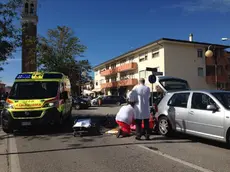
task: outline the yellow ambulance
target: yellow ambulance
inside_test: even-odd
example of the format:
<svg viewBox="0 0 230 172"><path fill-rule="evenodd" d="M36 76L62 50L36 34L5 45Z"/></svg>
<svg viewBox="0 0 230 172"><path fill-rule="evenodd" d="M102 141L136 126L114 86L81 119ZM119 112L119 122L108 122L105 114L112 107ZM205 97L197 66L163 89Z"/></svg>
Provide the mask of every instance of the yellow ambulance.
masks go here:
<svg viewBox="0 0 230 172"><path fill-rule="evenodd" d="M1 114L1 119L3 131L7 133L10 133L17 129L21 129L23 127L34 126L47 125L51 125L56 124L61 125L65 119L71 118L72 105L71 86L70 81L67 76L61 73L55 72L30 72L28 73L21 73L16 76L15 81L7 99L5 106Z"/></svg>

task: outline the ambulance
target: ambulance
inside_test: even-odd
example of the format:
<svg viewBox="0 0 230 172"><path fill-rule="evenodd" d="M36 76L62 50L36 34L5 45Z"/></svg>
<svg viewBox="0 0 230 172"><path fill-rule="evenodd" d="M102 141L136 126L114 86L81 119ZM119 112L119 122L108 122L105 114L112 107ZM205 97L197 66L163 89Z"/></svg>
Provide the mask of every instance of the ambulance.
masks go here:
<svg viewBox="0 0 230 172"><path fill-rule="evenodd" d="M7 133L11 133L15 130L20 129L24 127L39 126L52 125L56 125L60 126L65 119L70 119L71 115L72 108L72 104L71 87L70 81L67 76L62 73L54 72L30 72L28 73L21 73L16 76L15 81L7 99L4 108L1 113L1 117L2 127L3 131Z"/></svg>

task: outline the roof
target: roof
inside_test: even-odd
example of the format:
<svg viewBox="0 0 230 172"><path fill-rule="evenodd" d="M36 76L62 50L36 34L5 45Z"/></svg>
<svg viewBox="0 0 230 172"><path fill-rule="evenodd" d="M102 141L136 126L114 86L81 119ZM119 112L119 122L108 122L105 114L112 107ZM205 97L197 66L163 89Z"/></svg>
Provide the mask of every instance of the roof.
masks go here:
<svg viewBox="0 0 230 172"><path fill-rule="evenodd" d="M115 57L100 64L93 67L93 69L96 69L103 65L113 62L115 60L130 54L147 47L153 44L159 44L161 42L165 41L181 43L188 44L196 44L208 46L211 45L223 48L230 48L230 46L218 44L209 43L205 42L199 42L195 41L183 40L167 38L162 38L157 40L153 42L152 42L140 47L127 52L119 56Z"/></svg>

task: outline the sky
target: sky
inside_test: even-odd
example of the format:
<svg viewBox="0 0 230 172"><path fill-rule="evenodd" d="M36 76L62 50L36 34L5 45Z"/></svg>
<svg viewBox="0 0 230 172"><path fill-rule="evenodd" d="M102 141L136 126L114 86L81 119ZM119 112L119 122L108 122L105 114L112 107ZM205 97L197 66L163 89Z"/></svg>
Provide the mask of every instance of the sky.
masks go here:
<svg viewBox="0 0 230 172"><path fill-rule="evenodd" d="M221 37L230 37L230 24L229 20L230 14L230 0L191 0L163 0L159 1L153 0L38 0L38 35L45 36L48 29L54 29L58 26L67 26L71 28L75 34L87 48L84 57L79 57L79 59L88 59L93 67L105 61L120 55L126 52L144 45L148 43L163 37L168 38L188 40L189 34L193 33L194 37L194 41L206 42L230 45L230 41L222 42ZM21 52L19 49L14 55L15 58L8 60L9 64L4 66L4 71L0 72L1 80L8 85L12 85L16 75L21 72Z"/></svg>

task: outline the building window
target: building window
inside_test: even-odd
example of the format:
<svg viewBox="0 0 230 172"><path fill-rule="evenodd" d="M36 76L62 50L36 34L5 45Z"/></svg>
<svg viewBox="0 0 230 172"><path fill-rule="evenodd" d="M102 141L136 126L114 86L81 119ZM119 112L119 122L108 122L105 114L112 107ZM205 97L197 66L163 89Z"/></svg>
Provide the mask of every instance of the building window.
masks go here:
<svg viewBox="0 0 230 172"><path fill-rule="evenodd" d="M217 74L219 75L223 75L224 71L224 67L221 65L219 66L217 66Z"/></svg>
<svg viewBox="0 0 230 172"><path fill-rule="evenodd" d="M146 71L144 70L140 71L139 72L139 78L145 78Z"/></svg>
<svg viewBox="0 0 230 172"><path fill-rule="evenodd" d="M96 86L98 86L98 82L96 82Z"/></svg>
<svg viewBox="0 0 230 172"><path fill-rule="evenodd" d="M197 55L199 58L203 58L203 50L202 49L198 49L197 51Z"/></svg>
<svg viewBox="0 0 230 172"><path fill-rule="evenodd" d="M116 77L111 77L111 82L116 82Z"/></svg>
<svg viewBox="0 0 230 172"><path fill-rule="evenodd" d="M134 61L134 57L130 57L129 60L130 63Z"/></svg>
<svg viewBox="0 0 230 172"><path fill-rule="evenodd" d="M120 60L120 65L122 65L126 63L126 59L125 59L121 61Z"/></svg>
<svg viewBox="0 0 230 172"><path fill-rule="evenodd" d="M152 58L160 57L159 56L159 51L157 52L153 52L152 54Z"/></svg>
<svg viewBox="0 0 230 172"><path fill-rule="evenodd" d="M34 14L34 4L32 4L34 3L30 4L30 14Z"/></svg>
<svg viewBox="0 0 230 172"><path fill-rule="evenodd" d="M111 67L112 69L116 68L116 63L114 64L112 64Z"/></svg>
<svg viewBox="0 0 230 172"><path fill-rule="evenodd" d="M106 70L110 69L109 68L108 64L106 67Z"/></svg>
<svg viewBox="0 0 230 172"><path fill-rule="evenodd" d="M199 67L198 70L198 76L199 76L203 77L204 75L204 73L203 68Z"/></svg>
<svg viewBox="0 0 230 172"><path fill-rule="evenodd" d="M206 76L211 76L215 75L215 66L211 65L207 65L206 68Z"/></svg>
<svg viewBox="0 0 230 172"><path fill-rule="evenodd" d="M139 62L140 62L144 61L148 59L148 56L147 51L146 53L140 54L139 57Z"/></svg>
<svg viewBox="0 0 230 172"><path fill-rule="evenodd" d="M28 9L29 11L28 7L29 9L28 3L25 3L25 13L28 14Z"/></svg>

